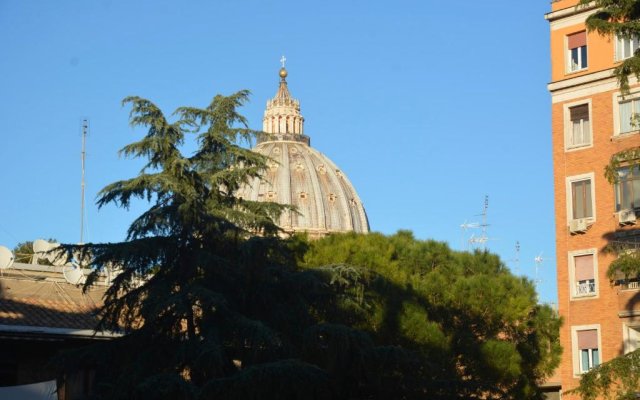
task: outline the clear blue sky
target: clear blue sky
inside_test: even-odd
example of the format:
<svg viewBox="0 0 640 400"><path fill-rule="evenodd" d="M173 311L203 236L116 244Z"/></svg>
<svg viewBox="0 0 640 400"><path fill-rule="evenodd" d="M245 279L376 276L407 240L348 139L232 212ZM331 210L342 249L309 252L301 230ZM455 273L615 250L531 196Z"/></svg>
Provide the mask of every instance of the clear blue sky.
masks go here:
<svg viewBox="0 0 640 400"><path fill-rule="evenodd" d="M548 1L296 1L256 0L232 1L41 1L1 0L0 5L0 120L2 124L0 222L0 244L12 248L17 242L51 237L67 243L79 241L81 119L88 116L91 127L87 145L87 220L85 241L120 241L139 206L127 212L110 206L98 211L94 204L96 193L107 183L136 175L141 163L119 158L116 150L140 136L128 126L128 109L120 107L121 98L133 94L151 99L168 114L181 105L205 106L216 93L228 94L243 88L252 90L252 101L243 111L253 127L260 130L265 101L276 93L280 55L286 55L290 91L299 99L313 145L346 171L364 203L373 230L388 233L409 228L420 239L432 238L448 242L454 249L466 248L471 231L464 233L459 226L465 222L479 222L485 195L489 195L489 247L515 270L515 242L521 241L519 273L535 277L534 257L543 251L539 288L542 301L556 300L550 119L548 25L542 16L551 8Z"/></svg>

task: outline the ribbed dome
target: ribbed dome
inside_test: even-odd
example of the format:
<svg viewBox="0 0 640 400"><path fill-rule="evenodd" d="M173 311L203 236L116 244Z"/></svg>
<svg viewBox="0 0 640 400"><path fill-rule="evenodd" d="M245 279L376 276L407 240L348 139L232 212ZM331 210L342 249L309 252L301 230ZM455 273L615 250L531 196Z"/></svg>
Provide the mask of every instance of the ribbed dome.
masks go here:
<svg viewBox="0 0 640 400"><path fill-rule="evenodd" d="M307 232L313 237L325 235L332 232L354 231L359 232L370 232L365 210L353 186L347 177L329 158L311 147L309 137L302 134L304 119L300 113L299 101L291 99L285 78L287 74L283 67L280 72L280 86L275 98L268 101L262 128L266 132L253 150L270 158L269 166L261 179L256 179L238 192L238 196L255 201L272 201L297 207L297 212L287 212L281 216L279 225L287 232Z"/></svg>

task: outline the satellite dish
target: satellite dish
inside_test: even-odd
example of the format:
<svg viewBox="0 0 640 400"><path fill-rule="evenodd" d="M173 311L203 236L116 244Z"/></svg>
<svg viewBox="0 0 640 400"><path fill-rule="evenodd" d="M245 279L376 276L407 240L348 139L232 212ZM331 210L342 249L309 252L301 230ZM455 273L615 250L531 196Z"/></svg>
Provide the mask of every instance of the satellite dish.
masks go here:
<svg viewBox="0 0 640 400"><path fill-rule="evenodd" d="M60 244L55 242L49 243L50 249L46 256L47 260L52 264L56 266L64 266L68 261L68 257L63 248L59 248Z"/></svg>
<svg viewBox="0 0 640 400"><path fill-rule="evenodd" d="M82 249L77 249L72 252L72 254L73 262L81 267L85 267L89 266L92 262L92 254L88 251L90 250Z"/></svg>
<svg viewBox="0 0 640 400"><path fill-rule="evenodd" d="M12 252L7 248L3 246L0 246L0 270L4 270L10 268L12 265L14 261L14 256Z"/></svg>
<svg viewBox="0 0 640 400"><path fill-rule="evenodd" d="M36 264L38 259L46 258L46 252L50 250L50 243L47 241L42 239L38 239L32 242L32 247L34 254L34 256L32 260L32 264Z"/></svg>
<svg viewBox="0 0 640 400"><path fill-rule="evenodd" d="M60 244L56 242L49 242L42 239L38 239L33 242L34 259L32 261L33 264L37 263L37 259L46 259L52 264L56 266L63 266L67 263L68 259L63 248L56 251L54 249L58 248Z"/></svg>
<svg viewBox="0 0 640 400"><path fill-rule="evenodd" d="M72 264L67 264L62 268L63 275L66 281L71 284L76 285L85 283L86 279L82 270L80 267Z"/></svg>

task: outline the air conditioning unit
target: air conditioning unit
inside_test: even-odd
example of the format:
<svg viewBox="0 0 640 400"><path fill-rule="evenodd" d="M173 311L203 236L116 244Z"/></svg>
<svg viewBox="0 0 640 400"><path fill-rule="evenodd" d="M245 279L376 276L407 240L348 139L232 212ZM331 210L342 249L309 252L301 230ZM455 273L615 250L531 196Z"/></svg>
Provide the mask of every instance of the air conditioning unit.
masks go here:
<svg viewBox="0 0 640 400"><path fill-rule="evenodd" d="M636 217L635 210L633 209L625 209L618 212L618 216L619 224L622 225L626 225L635 224L636 222Z"/></svg>
<svg viewBox="0 0 640 400"><path fill-rule="evenodd" d="M569 229L572 234L583 233L587 232L588 227L587 220L586 218L583 218L579 219L574 219L569 222Z"/></svg>

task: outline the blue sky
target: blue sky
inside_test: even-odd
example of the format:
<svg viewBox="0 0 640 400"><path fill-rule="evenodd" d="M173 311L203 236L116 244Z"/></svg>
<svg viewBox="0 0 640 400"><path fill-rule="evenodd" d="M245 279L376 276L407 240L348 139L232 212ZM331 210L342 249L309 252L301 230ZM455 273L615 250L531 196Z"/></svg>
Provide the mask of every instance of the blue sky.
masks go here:
<svg viewBox="0 0 640 400"><path fill-rule="evenodd" d="M216 93L228 94L244 88L252 91L252 101L243 110L253 128L260 129L265 102L276 93L280 56L286 55L289 89L299 100L313 146L330 157L351 179L364 203L373 230L389 234L399 229L411 229L418 238L444 240L457 249L465 249L472 231L462 232L462 222L479 222L485 195L489 195L487 246L515 270L515 242L522 244L518 272L535 279L534 257L542 253L539 288L541 301L556 300L550 117L550 98L545 85L550 80L548 24L543 17L550 7L548 1L520 1L493 0L462 2L418 1L280 1L276 0L208 1L37 1L0 0L0 117L2 121L0 223L0 244L12 248L17 242L52 237L64 242L78 242L80 233L80 182L81 118L90 118L86 168L87 218L85 241L122 241L129 222L141 208L137 205L128 211L109 206L98 211L94 204L96 193L108 183L136 175L141 163L117 157L117 150L141 135L128 127L128 110L119 104L126 95L150 98L168 114L181 105L205 106Z"/></svg>

